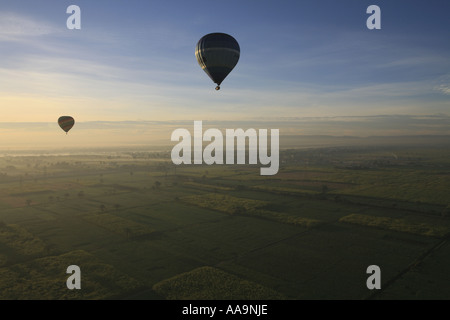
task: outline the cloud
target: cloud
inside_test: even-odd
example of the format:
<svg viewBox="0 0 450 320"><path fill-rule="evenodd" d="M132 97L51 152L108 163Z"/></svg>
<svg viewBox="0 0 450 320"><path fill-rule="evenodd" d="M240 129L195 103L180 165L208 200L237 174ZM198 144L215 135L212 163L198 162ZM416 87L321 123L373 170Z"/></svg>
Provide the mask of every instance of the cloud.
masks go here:
<svg viewBox="0 0 450 320"><path fill-rule="evenodd" d="M436 89L441 92L447 95L450 95L450 86L448 85L441 85L436 88Z"/></svg>
<svg viewBox="0 0 450 320"><path fill-rule="evenodd" d="M435 90L446 95L450 95L450 73L448 73L438 78L436 81L437 84L434 86L434 90Z"/></svg>
<svg viewBox="0 0 450 320"><path fill-rule="evenodd" d="M43 36L60 32L56 26L44 21L37 21L30 17L25 16L10 12L0 12L0 41L13 41L22 40L23 38L27 38Z"/></svg>

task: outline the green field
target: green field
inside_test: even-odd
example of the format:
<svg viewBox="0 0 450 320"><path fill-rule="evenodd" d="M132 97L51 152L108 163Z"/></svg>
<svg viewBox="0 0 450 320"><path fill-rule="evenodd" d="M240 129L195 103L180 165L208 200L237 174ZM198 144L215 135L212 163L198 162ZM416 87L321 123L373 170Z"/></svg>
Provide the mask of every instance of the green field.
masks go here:
<svg viewBox="0 0 450 320"><path fill-rule="evenodd" d="M193 300L227 300L246 299L257 300L284 299L283 295L262 286L256 283L251 282L247 280L243 280L233 275L212 267L206 266L176 276L172 278L161 281L153 286L154 290L167 299L184 300L188 299Z"/></svg>
<svg viewBox="0 0 450 320"><path fill-rule="evenodd" d="M196 165L174 166L165 152L124 152L78 155L21 155L0 157L0 299L336 299L450 299L448 276L450 272L449 256L450 214L450 148L422 146L417 148L369 147L340 147L282 150L280 156L280 172L273 176L259 176L259 166ZM377 264L382 271L382 290L373 291L366 288L367 266ZM81 290L69 290L66 286L66 267L77 264L81 270Z"/></svg>

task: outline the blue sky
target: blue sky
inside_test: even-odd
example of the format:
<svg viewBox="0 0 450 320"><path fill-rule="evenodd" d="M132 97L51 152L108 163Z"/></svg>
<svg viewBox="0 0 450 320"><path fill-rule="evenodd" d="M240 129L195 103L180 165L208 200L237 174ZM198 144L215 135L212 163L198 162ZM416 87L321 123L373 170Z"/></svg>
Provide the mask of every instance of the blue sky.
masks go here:
<svg viewBox="0 0 450 320"><path fill-rule="evenodd" d="M441 0L421 1L364 1L360 0L258 1L253 0L205 1L88 1L82 0L60 1L2 1L0 6L0 105L3 109L2 122L52 121L62 115L72 115L79 121L88 121L249 120L280 118L394 115L449 115L450 101L450 2ZM196 43L204 35L211 32L226 32L237 38L241 48L241 57L236 67L223 83L219 93L214 90L215 86L198 65L194 53ZM376 3L381 9L381 30L366 29L367 7ZM81 30L68 30L66 7L76 3L81 9Z"/></svg>

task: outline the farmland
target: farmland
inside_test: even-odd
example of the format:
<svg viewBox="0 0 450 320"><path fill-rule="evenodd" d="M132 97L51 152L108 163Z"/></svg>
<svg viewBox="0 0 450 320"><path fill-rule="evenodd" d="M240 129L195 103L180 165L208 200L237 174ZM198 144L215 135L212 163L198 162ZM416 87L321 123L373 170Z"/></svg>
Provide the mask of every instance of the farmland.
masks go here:
<svg viewBox="0 0 450 320"><path fill-rule="evenodd" d="M172 165L169 151L124 151L54 155L50 153L0 156L0 299L338 299L449 299L448 278L450 267L448 261L450 226L450 150L447 145L425 145L416 146L344 146L280 150L280 171L275 176L260 176L258 165ZM379 265L382 275L382 290L372 291L366 287L368 265ZM81 270L81 290L67 290L66 267L77 264Z"/></svg>

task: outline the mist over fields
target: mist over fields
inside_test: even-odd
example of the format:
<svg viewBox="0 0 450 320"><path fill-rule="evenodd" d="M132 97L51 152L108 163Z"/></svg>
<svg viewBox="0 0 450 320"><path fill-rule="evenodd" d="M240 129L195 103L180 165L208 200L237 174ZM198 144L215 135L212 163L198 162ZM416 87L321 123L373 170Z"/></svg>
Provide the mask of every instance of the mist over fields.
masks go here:
<svg viewBox="0 0 450 320"><path fill-rule="evenodd" d="M280 149L289 148L356 144L403 143L417 143L424 139L417 136L428 137L431 143L439 143L448 140L444 137L450 134L450 117L443 115L414 116L410 115L381 115L364 117L326 117L304 118L300 117L246 120L203 120L203 132L209 128L218 128L224 135L226 129L280 129ZM75 125L67 135L59 128L57 122L0 122L0 149L6 152L22 150L47 150L62 151L72 149L108 148L115 147L142 148L160 148L165 147L169 148L175 144L170 140L171 134L176 128L185 128L193 134L193 124L195 119L183 121L79 121L75 120ZM414 139L407 139L408 135ZM386 140L382 137L391 137Z"/></svg>

